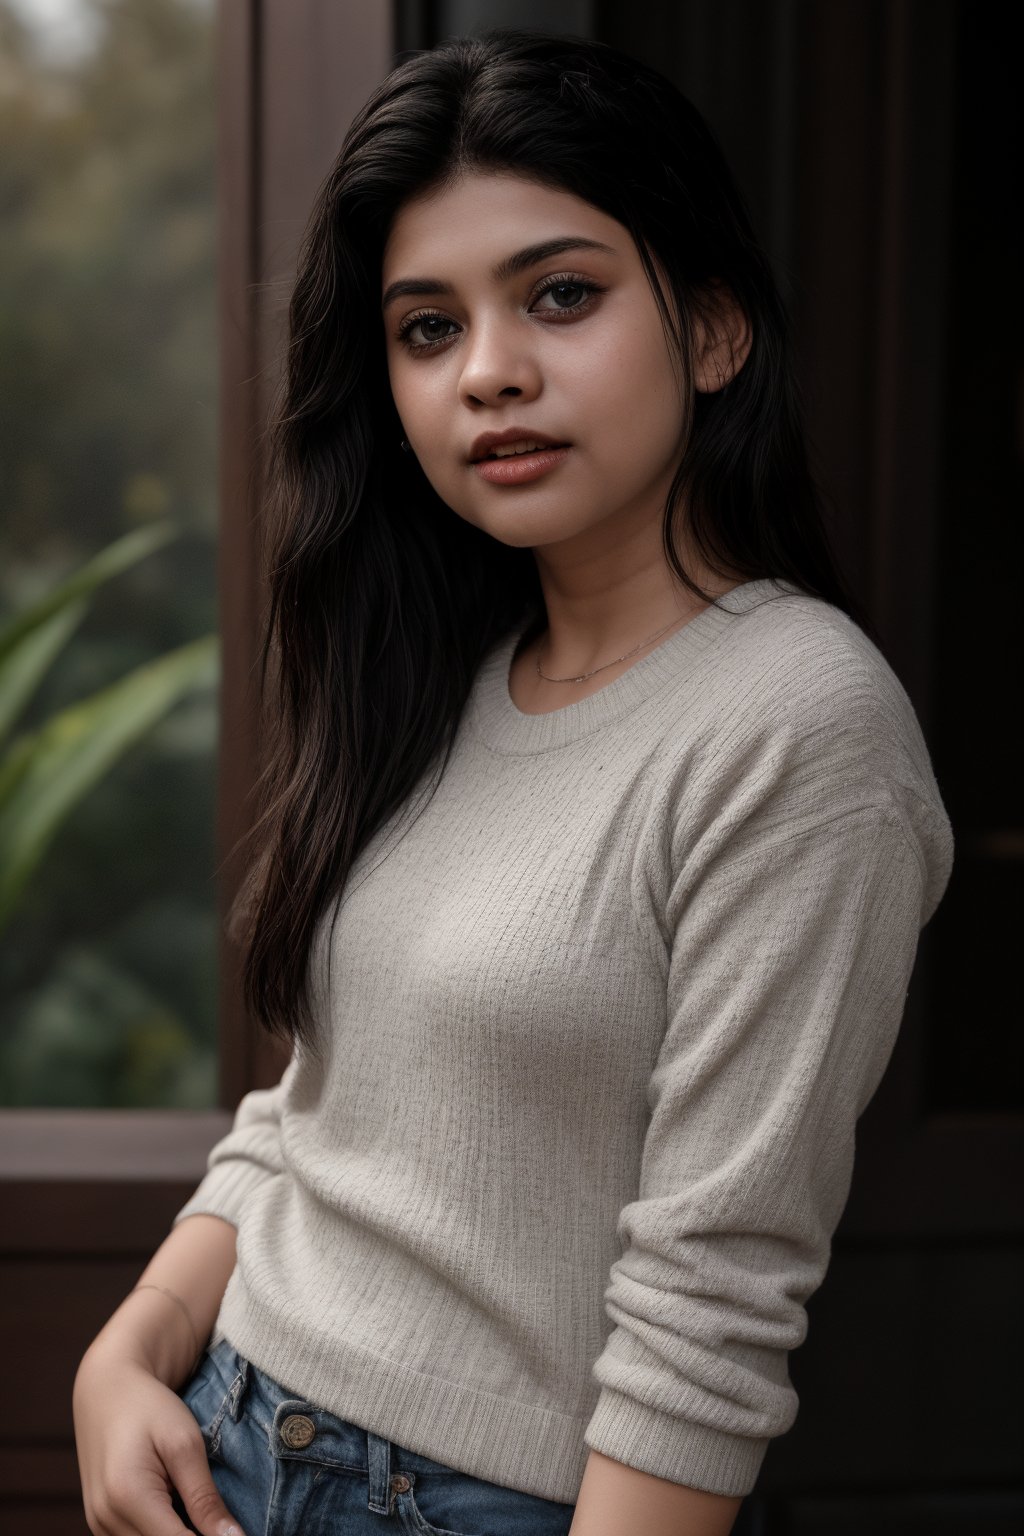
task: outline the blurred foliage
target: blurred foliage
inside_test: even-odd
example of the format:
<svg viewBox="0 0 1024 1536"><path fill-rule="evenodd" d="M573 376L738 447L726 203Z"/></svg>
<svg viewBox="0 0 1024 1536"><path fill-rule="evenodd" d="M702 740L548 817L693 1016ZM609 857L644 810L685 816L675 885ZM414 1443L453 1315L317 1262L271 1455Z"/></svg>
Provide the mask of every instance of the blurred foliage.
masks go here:
<svg viewBox="0 0 1024 1536"><path fill-rule="evenodd" d="M142 665L88 697L58 711L40 727L20 733L0 759L0 931L4 927L68 815L131 746L135 744L187 694L217 681L218 637L208 635ZM86 612L94 591L174 536L172 524L164 523L134 531L120 538L0 632L0 739L1 743Z"/></svg>
<svg viewBox="0 0 1024 1536"><path fill-rule="evenodd" d="M130 531L171 518L183 537L98 590L67 648L36 689L21 725L29 732L143 665L216 630L216 279L214 46L212 9L196 0L80 0L92 16L92 44L75 56L52 57L18 8L0 0L0 501L0 624L37 603L74 569ZM207 1106L216 1096L216 949L214 811L216 696L208 689L185 700L130 748L77 806L25 891L0 943L0 1104Z"/></svg>

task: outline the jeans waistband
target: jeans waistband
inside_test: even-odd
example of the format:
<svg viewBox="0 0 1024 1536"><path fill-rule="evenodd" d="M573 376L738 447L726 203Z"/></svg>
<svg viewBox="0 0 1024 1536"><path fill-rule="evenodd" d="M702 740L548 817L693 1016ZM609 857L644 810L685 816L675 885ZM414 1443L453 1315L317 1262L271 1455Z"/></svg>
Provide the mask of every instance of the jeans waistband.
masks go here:
<svg viewBox="0 0 1024 1536"><path fill-rule="evenodd" d="M231 1418L237 1422L246 1406L267 1434L271 1454L281 1459L296 1459L368 1473L368 1508L375 1513L390 1515L395 1493L407 1490L411 1480L395 1467L395 1448L389 1439L344 1420L303 1399L291 1396L287 1390L238 1354L224 1341L217 1348L229 1355L233 1373L226 1406Z"/></svg>

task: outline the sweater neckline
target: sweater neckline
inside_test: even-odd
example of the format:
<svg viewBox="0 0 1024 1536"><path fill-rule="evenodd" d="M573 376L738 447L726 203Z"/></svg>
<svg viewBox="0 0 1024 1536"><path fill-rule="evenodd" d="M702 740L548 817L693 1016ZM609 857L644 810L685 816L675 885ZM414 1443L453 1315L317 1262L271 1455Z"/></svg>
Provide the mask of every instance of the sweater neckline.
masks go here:
<svg viewBox="0 0 1024 1536"><path fill-rule="evenodd" d="M525 713L516 706L509 691L509 672L513 656L527 625L525 621L507 632L484 657L480 664L469 704L476 731L494 751L508 755L543 752L566 745L627 714L667 682L685 678L732 620L766 598L801 589L782 579L768 577L742 582L704 609L619 676L585 698L540 714Z"/></svg>

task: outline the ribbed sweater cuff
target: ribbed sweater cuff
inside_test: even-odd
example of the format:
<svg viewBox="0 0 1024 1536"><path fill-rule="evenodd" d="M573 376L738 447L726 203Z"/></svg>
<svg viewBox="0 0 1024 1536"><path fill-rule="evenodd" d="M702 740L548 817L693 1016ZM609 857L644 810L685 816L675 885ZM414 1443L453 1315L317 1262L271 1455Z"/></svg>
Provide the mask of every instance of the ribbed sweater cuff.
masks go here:
<svg viewBox="0 0 1024 1536"><path fill-rule="evenodd" d="M241 1158L230 1158L216 1164L205 1176L193 1195L174 1218L174 1226L186 1217L197 1214L211 1214L222 1218L237 1228L246 1202L255 1190L267 1180L278 1176L275 1172L260 1164Z"/></svg>
<svg viewBox="0 0 1024 1536"><path fill-rule="evenodd" d="M584 1435L584 1443L590 1448L648 1474L704 1491L729 1496L744 1496L752 1492L771 1439L738 1436L669 1415L645 1405L606 1385L601 1391Z"/></svg>

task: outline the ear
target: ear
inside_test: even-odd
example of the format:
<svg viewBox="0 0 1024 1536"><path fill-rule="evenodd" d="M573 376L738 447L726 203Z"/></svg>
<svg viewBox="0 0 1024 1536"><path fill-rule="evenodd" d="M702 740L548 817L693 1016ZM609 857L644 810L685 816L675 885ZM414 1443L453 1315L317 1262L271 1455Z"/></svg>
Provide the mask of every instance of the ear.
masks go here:
<svg viewBox="0 0 1024 1536"><path fill-rule="evenodd" d="M696 347L694 361L694 379L697 392L714 393L725 387L744 365L752 345L752 332L748 317L736 298L724 284L717 281L703 291L702 313L695 317Z"/></svg>

